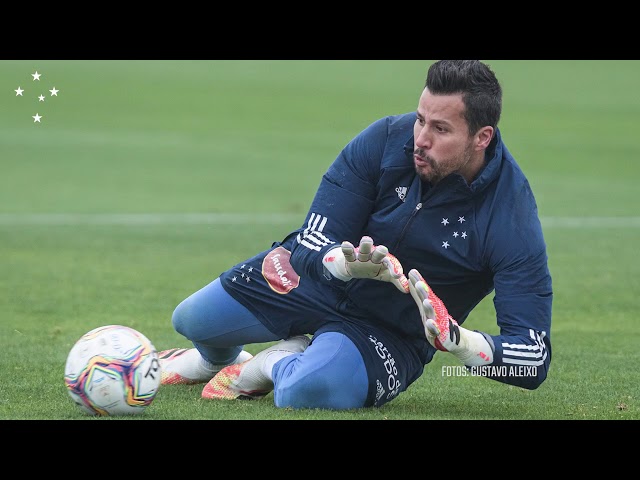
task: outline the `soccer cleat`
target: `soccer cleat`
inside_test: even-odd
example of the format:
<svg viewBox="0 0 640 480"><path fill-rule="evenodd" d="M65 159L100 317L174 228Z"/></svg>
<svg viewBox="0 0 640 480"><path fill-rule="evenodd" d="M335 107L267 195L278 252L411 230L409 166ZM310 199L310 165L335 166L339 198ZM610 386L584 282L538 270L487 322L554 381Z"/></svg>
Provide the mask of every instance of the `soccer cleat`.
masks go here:
<svg viewBox="0 0 640 480"><path fill-rule="evenodd" d="M188 349L184 348L175 348L159 352L158 356L161 369L161 385L189 385L205 383L209 381L219 371L227 365L215 365L213 369L206 368L202 362L202 358L197 349L193 348ZM243 350L234 361L233 363L241 363L251 358L251 354Z"/></svg>
<svg viewBox="0 0 640 480"><path fill-rule="evenodd" d="M304 352L310 342L310 338L303 335L289 338L274 345L260 352L255 356L245 362L228 366L219 371L205 386L202 392L202 398L209 399L223 399L227 400L240 399L255 399L263 397L272 391L274 386L273 381L263 373L263 368L269 356L277 352L285 352L291 354Z"/></svg>

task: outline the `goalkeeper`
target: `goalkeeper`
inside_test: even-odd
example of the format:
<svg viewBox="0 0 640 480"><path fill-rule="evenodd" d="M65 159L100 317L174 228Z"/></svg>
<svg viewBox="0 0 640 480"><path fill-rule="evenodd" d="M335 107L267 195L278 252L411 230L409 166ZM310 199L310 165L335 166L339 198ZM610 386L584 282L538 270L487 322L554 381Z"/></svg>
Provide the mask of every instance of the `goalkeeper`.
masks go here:
<svg viewBox="0 0 640 480"><path fill-rule="evenodd" d="M342 409L382 406L404 392L420 376L437 352L445 352L488 380L534 390L547 378L551 357L550 331L553 293L545 243L534 196L525 175L506 146L498 128L502 105L502 88L490 67L481 61L437 61L430 66L415 112L385 117L373 122L344 147L322 178L303 225L262 252L235 265L181 302L172 313L173 328L194 346L161 351L162 384L203 384L202 398L224 400L260 398L272 392L276 407ZM473 308L493 292L497 328L484 332L466 326ZM278 342L253 356L244 349L246 344Z"/></svg>

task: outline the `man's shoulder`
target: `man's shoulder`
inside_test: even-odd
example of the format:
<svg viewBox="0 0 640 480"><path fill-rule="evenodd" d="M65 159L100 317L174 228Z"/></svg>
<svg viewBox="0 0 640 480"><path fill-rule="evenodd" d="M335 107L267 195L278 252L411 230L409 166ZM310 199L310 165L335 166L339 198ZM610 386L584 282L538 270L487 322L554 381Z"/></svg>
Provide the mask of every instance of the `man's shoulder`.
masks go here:
<svg viewBox="0 0 640 480"><path fill-rule="evenodd" d="M385 117L388 123L390 130L396 129L399 130L405 130L408 128L412 129L416 119L416 115L414 111L402 114L392 115Z"/></svg>
<svg viewBox="0 0 640 480"><path fill-rule="evenodd" d="M387 130L386 131L388 135L392 134L395 132L411 130L411 132L415 121L415 112L410 112L408 113L398 114L385 116L378 119L372 123L371 127Z"/></svg>
<svg viewBox="0 0 640 480"><path fill-rule="evenodd" d="M402 147L409 142L413 135L413 126L415 122L415 112L387 116L380 118L368 127L365 133L364 139L368 142L379 145L387 151L401 151Z"/></svg>

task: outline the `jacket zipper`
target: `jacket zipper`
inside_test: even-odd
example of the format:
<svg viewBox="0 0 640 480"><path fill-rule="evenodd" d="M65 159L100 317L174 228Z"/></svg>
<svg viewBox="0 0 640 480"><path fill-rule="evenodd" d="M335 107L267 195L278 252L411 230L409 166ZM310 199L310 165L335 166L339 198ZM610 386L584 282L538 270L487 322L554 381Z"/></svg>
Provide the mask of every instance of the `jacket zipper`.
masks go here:
<svg viewBox="0 0 640 480"><path fill-rule="evenodd" d="M390 250L393 254L393 251L398 249L399 246L401 241L402 240L407 229L412 222L415 217L422 208L424 203L420 202L416 206L413 212L408 220L405 224L399 236L397 241L394 246L394 250Z"/></svg>

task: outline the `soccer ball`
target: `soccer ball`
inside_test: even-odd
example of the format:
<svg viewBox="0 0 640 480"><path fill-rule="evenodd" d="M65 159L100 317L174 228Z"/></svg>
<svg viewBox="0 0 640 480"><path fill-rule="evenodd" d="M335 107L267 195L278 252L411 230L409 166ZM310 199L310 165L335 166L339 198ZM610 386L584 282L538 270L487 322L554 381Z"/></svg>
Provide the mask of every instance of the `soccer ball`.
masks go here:
<svg viewBox="0 0 640 480"><path fill-rule="evenodd" d="M141 414L153 401L160 386L161 372L157 351L148 338L133 328L120 325L108 325L93 329L82 336L74 345L68 355L65 368L64 379L68 392L72 399L85 413L95 416L112 416Z"/></svg>

